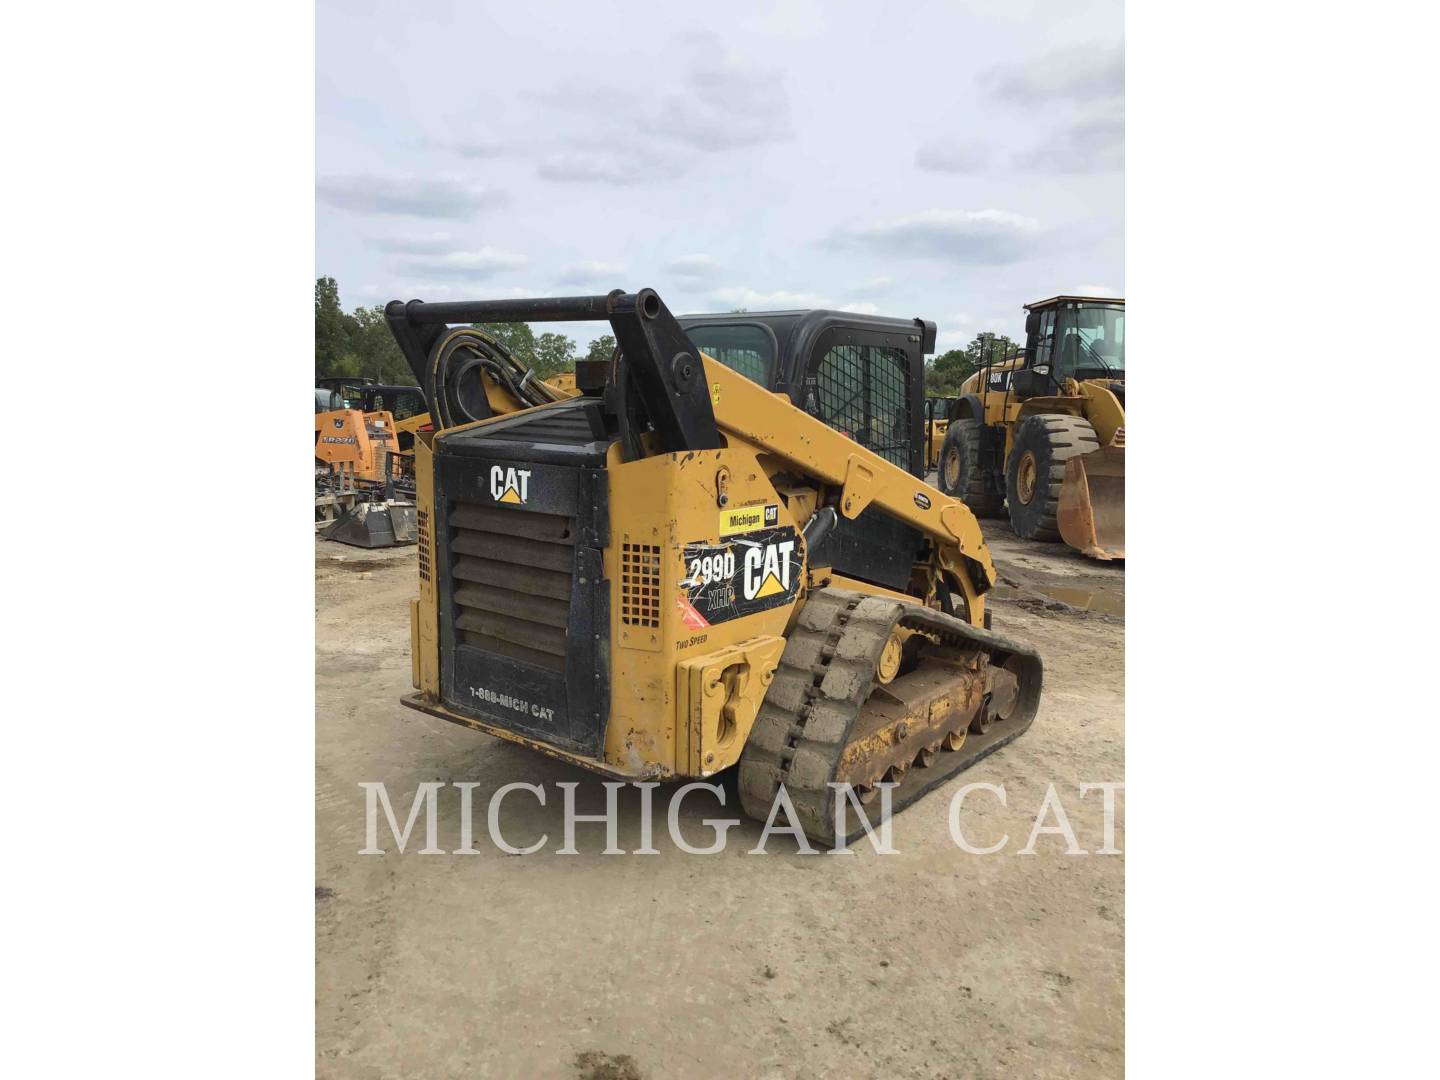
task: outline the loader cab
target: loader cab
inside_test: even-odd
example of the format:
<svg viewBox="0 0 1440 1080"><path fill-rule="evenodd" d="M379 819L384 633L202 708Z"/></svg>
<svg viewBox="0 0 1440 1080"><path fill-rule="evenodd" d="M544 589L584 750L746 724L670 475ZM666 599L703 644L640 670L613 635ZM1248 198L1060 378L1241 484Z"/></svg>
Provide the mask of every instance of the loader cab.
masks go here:
<svg viewBox="0 0 1440 1080"><path fill-rule="evenodd" d="M1016 381L1017 388L1024 386L1037 393L1052 392L1067 380L1124 379L1125 343L1125 304L1124 299L1070 296L1058 296L1026 306L1026 367L1051 385L1049 391L1033 385L1038 381L1033 376Z"/></svg>
<svg viewBox="0 0 1440 1080"><path fill-rule="evenodd" d="M341 401L339 408L356 409L361 408L361 392L364 388L376 384L376 379L360 376L336 376L316 379L315 384L316 388L329 390L338 394Z"/></svg>
<svg viewBox="0 0 1440 1080"><path fill-rule="evenodd" d="M418 386L372 384L359 387L360 407L364 412L390 411L396 423L427 412L428 408L423 393Z"/></svg>
<svg viewBox="0 0 1440 1080"><path fill-rule="evenodd" d="M697 349L770 390L787 394L794 405L919 478L924 476L924 357L934 351L935 324L924 320L877 317L839 311L815 310L680 316L678 320Z"/></svg>
<svg viewBox="0 0 1440 1080"><path fill-rule="evenodd" d="M359 403L357 407L367 413L383 411L390 413L397 427L400 452L409 453L413 448L415 436L414 429L418 424L428 422L428 406L419 386L370 384L357 388ZM408 425L403 422L416 417L427 418Z"/></svg>

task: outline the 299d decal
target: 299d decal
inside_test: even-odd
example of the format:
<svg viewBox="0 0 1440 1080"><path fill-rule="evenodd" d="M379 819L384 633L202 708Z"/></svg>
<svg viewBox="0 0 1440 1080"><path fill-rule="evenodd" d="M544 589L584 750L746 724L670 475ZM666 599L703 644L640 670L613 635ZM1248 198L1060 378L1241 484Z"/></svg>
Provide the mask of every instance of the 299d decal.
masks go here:
<svg viewBox="0 0 1440 1080"><path fill-rule="evenodd" d="M789 526L755 531L717 543L699 542L686 545L683 552L684 568L677 598L684 624L695 629L777 607L792 601L799 590L802 563L797 532Z"/></svg>

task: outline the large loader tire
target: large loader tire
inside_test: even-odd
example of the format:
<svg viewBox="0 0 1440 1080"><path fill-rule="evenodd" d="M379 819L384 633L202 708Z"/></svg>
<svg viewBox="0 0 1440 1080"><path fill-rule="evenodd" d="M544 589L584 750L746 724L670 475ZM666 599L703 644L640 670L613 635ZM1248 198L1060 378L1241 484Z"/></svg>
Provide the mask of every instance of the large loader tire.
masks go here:
<svg viewBox="0 0 1440 1080"><path fill-rule="evenodd" d="M1001 510L1004 497L990 472L984 468L982 461L982 445L986 429L974 419L962 419L949 423L940 451L938 466L938 486L945 494L961 499L975 515L998 514Z"/></svg>
<svg viewBox="0 0 1440 1080"><path fill-rule="evenodd" d="M1099 442L1091 424L1083 418L1065 414L1037 414L1026 418L1018 428L1006 470L1007 503L1011 525L1016 534L1026 540L1055 541L1060 539L1057 514L1066 461L1075 456L1098 450Z"/></svg>

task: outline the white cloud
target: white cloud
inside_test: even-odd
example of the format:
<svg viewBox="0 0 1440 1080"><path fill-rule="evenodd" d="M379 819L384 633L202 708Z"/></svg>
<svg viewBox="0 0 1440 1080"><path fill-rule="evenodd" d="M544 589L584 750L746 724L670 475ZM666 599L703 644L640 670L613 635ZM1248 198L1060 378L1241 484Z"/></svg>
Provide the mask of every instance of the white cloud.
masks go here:
<svg viewBox="0 0 1440 1080"><path fill-rule="evenodd" d="M619 280L625 273L625 268L621 265L597 261L584 261L561 268L556 277L556 283L563 285L608 285L612 287L619 287Z"/></svg>
<svg viewBox="0 0 1440 1080"><path fill-rule="evenodd" d="M1049 53L995 66L981 76L980 82L994 97L1017 105L1032 106L1061 101L1084 103L1124 97L1125 62L1123 42L1105 44L1077 43Z"/></svg>
<svg viewBox="0 0 1440 1080"><path fill-rule="evenodd" d="M711 279L720 271L720 265L711 255L700 253L696 253L669 260L662 267L663 272L668 275L686 280L692 283Z"/></svg>
<svg viewBox="0 0 1440 1080"><path fill-rule="evenodd" d="M387 254L437 254L446 252L454 249L454 242L448 233L435 233L427 235L408 235L371 237L368 242L372 248Z"/></svg>
<svg viewBox="0 0 1440 1080"><path fill-rule="evenodd" d="M921 147L916 151L915 160L917 166L923 170L942 173L965 174L981 172L987 167L987 158L978 148L948 143L932 143Z"/></svg>
<svg viewBox="0 0 1440 1080"><path fill-rule="evenodd" d="M457 178L408 175L360 174L321 177L317 182L316 193L319 200L337 208L359 213L444 218L463 218L504 201L502 194L491 188L470 184Z"/></svg>
<svg viewBox="0 0 1440 1080"><path fill-rule="evenodd" d="M919 256L980 265L999 265L1023 260L1038 251L1043 232L1040 222L1032 218L1005 210L987 209L970 211L933 209L894 220L844 228L832 233L829 242L832 246L856 248L893 256Z"/></svg>
<svg viewBox="0 0 1440 1080"><path fill-rule="evenodd" d="M461 156L474 159L490 159L502 156L508 151L505 144L497 140L493 140L477 138L461 138L451 141L448 145L450 149Z"/></svg>
<svg viewBox="0 0 1440 1080"><path fill-rule="evenodd" d="M703 33L681 35L674 70L683 76L666 87L663 67L654 73L660 81L654 90L596 83L592 80L561 81L523 92L524 97L567 118L584 117L583 132L566 123L540 125L535 129L549 134L550 149L542 149L536 171L541 178L556 182L632 186L691 173L702 160L694 151L731 150L789 138L793 132L783 69L758 65L728 54L723 37Z"/></svg>
<svg viewBox="0 0 1440 1080"><path fill-rule="evenodd" d="M738 148L786 138L791 134L788 103L782 70L756 66L733 59L723 59L692 68L686 88L667 95L653 124L647 125L654 132L705 151Z"/></svg>
<svg viewBox="0 0 1440 1080"><path fill-rule="evenodd" d="M1123 113L1106 111L1083 116L1054 131L1041 143L1016 158L1015 166L1020 169L1056 173L1082 173L1124 170L1125 130Z"/></svg>
<svg viewBox="0 0 1440 1080"><path fill-rule="evenodd" d="M316 273L337 277L348 307L396 298L471 299L589 293L654 284L674 311L850 306L937 319L943 332L1001 331L1015 337L1023 303L1089 280L1124 289L1123 174L1116 169L1119 124L1107 133L1094 117L1123 119L1118 64L1071 66L1069 53L1090 53L1085 35L1117 43L1123 35L1123 0L1077 0L1063 18L1021 21L967 4L931 5L923 19L879 19L869 10L808 0L777 13L708 8L684 20L712 34L681 33L673 19L591 20L583 25L546 5L441 5L424 34L398 34L375 5L321 0L318 10ZM871 77L878 56L923 56L936 40L963 41L978 70L912 63L901 77ZM903 117L900 156L849 151L859 130L894 131ZM989 207L1041 219L1040 233L961 214ZM620 278L561 285L587 260L624 265ZM934 171L966 166L961 148L985 154L989 165L975 172ZM1051 153L1018 170L1015 161L1044 142ZM581 347L606 324L579 324L573 330ZM485 41L484 78L476 78L475 47ZM944 316L961 309L975 316L965 326ZM770 33L772 19L793 27L793 34Z"/></svg>
<svg viewBox="0 0 1440 1080"><path fill-rule="evenodd" d="M838 310L867 315L874 315L879 314L880 308L876 304L869 302L854 302L841 305Z"/></svg>
<svg viewBox="0 0 1440 1080"><path fill-rule="evenodd" d="M826 298L813 293L791 292L782 290L763 292L747 287L729 287L713 291L709 296L719 308L726 309L744 308L749 311L803 309L829 307L830 303Z"/></svg>
<svg viewBox="0 0 1440 1080"><path fill-rule="evenodd" d="M442 254L409 256L396 261L401 272L424 278L483 280L505 271L522 268L528 261L522 256L490 247L483 247L474 251L453 251Z"/></svg>

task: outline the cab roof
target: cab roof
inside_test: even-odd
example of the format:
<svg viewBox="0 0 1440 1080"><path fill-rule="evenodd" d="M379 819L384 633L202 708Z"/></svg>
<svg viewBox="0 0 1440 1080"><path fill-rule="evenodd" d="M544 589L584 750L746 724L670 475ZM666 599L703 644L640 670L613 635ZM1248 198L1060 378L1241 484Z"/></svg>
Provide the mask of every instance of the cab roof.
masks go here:
<svg viewBox="0 0 1440 1080"><path fill-rule="evenodd" d="M766 326L775 336L781 348L785 349L788 341L798 341L831 326L878 330L887 333L902 333L919 337L924 355L933 353L935 345L935 323L918 318L908 319L825 309L800 309L796 310L685 314L676 317L683 329L697 326L721 324L731 325L749 323Z"/></svg>
<svg viewBox="0 0 1440 1080"><path fill-rule="evenodd" d="M1111 298L1092 296L1066 295L1058 295L1047 299L1023 305L1025 311L1047 307L1058 303L1074 301L1124 306L1125 302L1123 298Z"/></svg>

